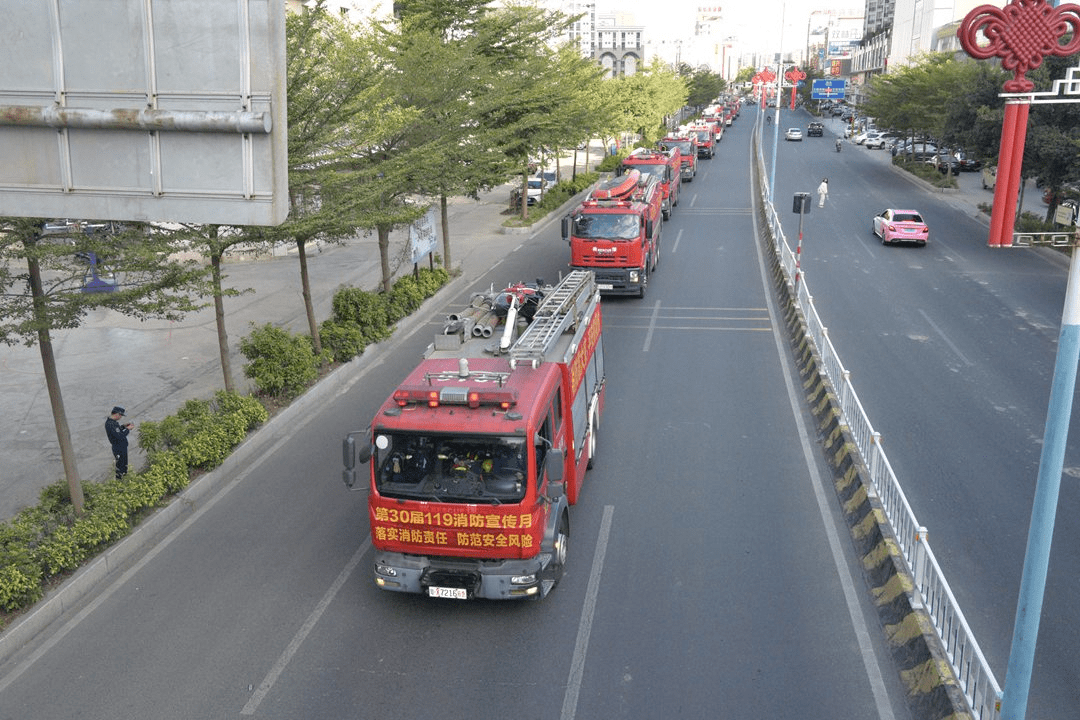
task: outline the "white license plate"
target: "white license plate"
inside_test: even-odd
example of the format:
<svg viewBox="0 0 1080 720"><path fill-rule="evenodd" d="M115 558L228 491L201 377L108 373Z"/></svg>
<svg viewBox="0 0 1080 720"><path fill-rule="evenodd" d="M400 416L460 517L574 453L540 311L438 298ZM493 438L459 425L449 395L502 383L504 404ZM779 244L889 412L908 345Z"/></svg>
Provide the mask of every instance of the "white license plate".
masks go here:
<svg viewBox="0 0 1080 720"><path fill-rule="evenodd" d="M427 589L429 597L456 599L467 599L467 591L463 588L458 588L436 587L432 586Z"/></svg>
<svg viewBox="0 0 1080 720"><path fill-rule="evenodd" d="M918 232L918 230L914 228L903 228L903 231L909 233L914 233Z"/></svg>
<svg viewBox="0 0 1080 720"><path fill-rule="evenodd" d="M598 285L598 289L601 290L612 290L614 285L610 284L599 283Z"/></svg>

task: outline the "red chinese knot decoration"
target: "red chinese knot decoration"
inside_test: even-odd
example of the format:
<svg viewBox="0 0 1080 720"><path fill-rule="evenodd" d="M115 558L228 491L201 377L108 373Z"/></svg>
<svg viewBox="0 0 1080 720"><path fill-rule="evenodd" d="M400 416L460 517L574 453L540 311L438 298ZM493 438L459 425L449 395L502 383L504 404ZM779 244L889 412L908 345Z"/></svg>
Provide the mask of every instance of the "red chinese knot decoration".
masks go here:
<svg viewBox="0 0 1080 720"><path fill-rule="evenodd" d="M1002 58L1002 67L1015 75L1002 86L1006 93L1031 93L1035 84L1026 77L1026 73L1040 66L1046 56L1066 56L1080 51L1080 6L1071 4L1054 7L1045 0L1013 0L1003 8L986 5L976 7L966 15L957 31L960 44L969 55L977 59ZM1012 243L1027 127L1030 98L1015 98L1006 102L1002 131L988 244L992 247L1009 247ZM979 46L980 33L989 42Z"/></svg>
<svg viewBox="0 0 1080 720"><path fill-rule="evenodd" d="M1003 68L1014 73L1014 78L1003 85L1006 92L1029 92L1035 85L1024 76L1027 72L1038 67L1047 55L1066 56L1080 51L1080 6L1071 4L1054 7L1043 0L1015 0L1003 8L985 5L974 8L963 20L957 32L962 48L971 56L978 59L1001 57ZM990 43L982 47L977 44L980 31ZM1072 33L1068 42L1062 43L1062 38Z"/></svg>
<svg viewBox="0 0 1080 720"><path fill-rule="evenodd" d="M792 84L790 100L790 109L795 110L795 101L796 89L798 82L806 78L806 74L797 67L795 67L785 73L785 78Z"/></svg>

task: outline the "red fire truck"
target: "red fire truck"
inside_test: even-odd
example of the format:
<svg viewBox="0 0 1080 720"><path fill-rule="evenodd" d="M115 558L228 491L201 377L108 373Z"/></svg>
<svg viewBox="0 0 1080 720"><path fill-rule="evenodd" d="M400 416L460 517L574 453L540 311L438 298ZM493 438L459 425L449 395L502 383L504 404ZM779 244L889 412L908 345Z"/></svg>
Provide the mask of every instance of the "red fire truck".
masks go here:
<svg viewBox="0 0 1080 720"><path fill-rule="evenodd" d="M687 182L692 181L696 175L697 169L697 160L698 156L696 138L683 135L665 137L658 142L658 148L663 151L669 151L674 148L680 149L681 169L681 180Z"/></svg>
<svg viewBox="0 0 1080 720"><path fill-rule="evenodd" d="M661 229L662 192L657 181L652 179L642 182L640 171L632 170L626 174L600 184L583 203L562 219L562 237L570 243L572 268L594 270L599 291L610 294L628 294L644 297L650 276L658 264Z"/></svg>
<svg viewBox="0 0 1080 720"><path fill-rule="evenodd" d="M687 134L694 136L697 141L697 149L698 157L708 158L710 159L715 156L715 132L712 126L702 123L703 124L690 126L687 130Z"/></svg>
<svg viewBox="0 0 1080 720"><path fill-rule="evenodd" d="M554 287L518 284L498 293L476 295L466 312L450 317L421 362L381 406L369 429L349 434L344 441L345 483L351 490L358 482L357 463L370 463L368 505L376 585L385 590L456 599L513 599L545 596L561 578L568 551L570 506L578 501L586 470L593 462L605 390L600 299L593 274L574 270ZM473 331L485 323L501 326L498 336Z"/></svg>
<svg viewBox="0 0 1080 720"><path fill-rule="evenodd" d="M638 170L644 178L654 178L658 180L663 193L662 210L663 219L669 219L673 208L678 205L681 165L680 149L675 148L667 152L645 148L636 148L623 160L619 169L619 174L633 170Z"/></svg>

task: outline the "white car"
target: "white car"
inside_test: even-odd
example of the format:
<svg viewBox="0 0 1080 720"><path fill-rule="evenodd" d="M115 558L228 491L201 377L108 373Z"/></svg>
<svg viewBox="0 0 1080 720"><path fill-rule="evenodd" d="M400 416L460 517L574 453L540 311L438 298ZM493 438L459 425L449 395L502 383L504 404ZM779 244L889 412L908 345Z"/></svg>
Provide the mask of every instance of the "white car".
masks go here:
<svg viewBox="0 0 1080 720"><path fill-rule="evenodd" d="M785 133L785 140L790 141L801 141L803 138L803 134L801 128L788 128Z"/></svg>
<svg viewBox="0 0 1080 720"><path fill-rule="evenodd" d="M886 132L881 132L867 138L863 145L867 148L872 148L881 149L885 147L891 142L896 139L897 136Z"/></svg>

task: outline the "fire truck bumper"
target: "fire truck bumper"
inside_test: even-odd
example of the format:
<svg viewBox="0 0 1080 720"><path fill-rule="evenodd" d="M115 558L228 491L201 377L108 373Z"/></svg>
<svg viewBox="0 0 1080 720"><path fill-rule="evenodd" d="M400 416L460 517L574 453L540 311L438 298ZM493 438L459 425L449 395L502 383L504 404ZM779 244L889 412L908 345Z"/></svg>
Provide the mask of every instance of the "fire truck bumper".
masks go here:
<svg viewBox="0 0 1080 720"><path fill-rule="evenodd" d="M645 280L644 273L641 268L611 268L579 267L575 266L571 269L593 270L598 288L602 294L611 295L640 295L642 285Z"/></svg>
<svg viewBox="0 0 1080 720"><path fill-rule="evenodd" d="M524 599L541 596L541 576L544 554L526 559L484 560L463 558L431 557L379 551L374 558L374 573L376 585L384 590L419 594L450 599Z"/></svg>

